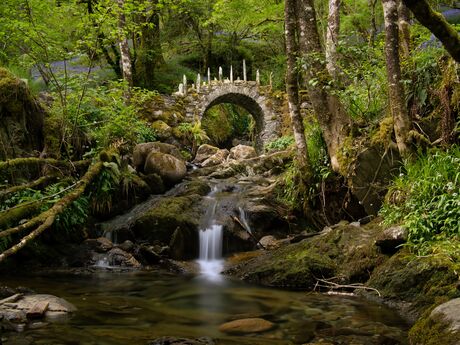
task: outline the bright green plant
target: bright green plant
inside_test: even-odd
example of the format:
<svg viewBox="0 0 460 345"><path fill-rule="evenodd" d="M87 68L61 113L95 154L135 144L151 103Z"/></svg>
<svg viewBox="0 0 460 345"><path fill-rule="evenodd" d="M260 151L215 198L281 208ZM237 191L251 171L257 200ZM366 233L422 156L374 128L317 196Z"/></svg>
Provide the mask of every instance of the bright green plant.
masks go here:
<svg viewBox="0 0 460 345"><path fill-rule="evenodd" d="M279 138L278 138L270 142L265 145L265 150L269 152L272 151L278 151L285 150L288 148L293 146L295 142L293 136L284 136Z"/></svg>
<svg viewBox="0 0 460 345"><path fill-rule="evenodd" d="M460 147L454 147L445 152L436 150L420 157L415 163L405 163L405 171L394 182L389 191L384 205L381 212L386 224L401 223L406 227L409 233L409 241L419 247L429 241L451 238L460 237Z"/></svg>

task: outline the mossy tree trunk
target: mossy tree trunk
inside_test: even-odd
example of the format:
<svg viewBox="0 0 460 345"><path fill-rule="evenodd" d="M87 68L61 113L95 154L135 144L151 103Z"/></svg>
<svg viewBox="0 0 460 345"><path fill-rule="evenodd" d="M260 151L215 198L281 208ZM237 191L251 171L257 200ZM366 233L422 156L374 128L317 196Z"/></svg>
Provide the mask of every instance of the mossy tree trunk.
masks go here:
<svg viewBox="0 0 460 345"><path fill-rule="evenodd" d="M288 99L289 110L293 132L295 140L297 152L297 159L302 169L306 169L308 166L308 153L304 131L305 131L301 116L299 103L298 72L297 65L298 50L298 45L296 41L296 30L297 26L296 11L297 8L295 0L286 0L285 5L285 30L286 50L287 60L286 83L286 88Z"/></svg>
<svg viewBox="0 0 460 345"><path fill-rule="evenodd" d="M337 64L338 58L337 49L339 37L340 29L340 14L341 0L329 0L329 6L328 21L326 35L326 63L327 69L333 79L338 79L338 68Z"/></svg>
<svg viewBox="0 0 460 345"><path fill-rule="evenodd" d="M313 108L321 128L333 169L338 172L344 172L339 161L339 151L348 135L350 130L351 120L344 111L341 103L337 96L332 92L330 92L332 85L331 77L326 68L325 61L325 55L320 42L320 37L318 32L316 14L313 0L299 0L298 14L300 51L302 55L306 76L306 85Z"/></svg>
<svg viewBox="0 0 460 345"><path fill-rule="evenodd" d="M400 62L399 51L399 29L398 24L399 20L398 13L398 5L396 0L382 0L384 13L385 29L385 51L390 108L394 123L394 131L399 152L404 157L410 156L410 148L408 144L411 123L405 101L405 94L402 82Z"/></svg>
<svg viewBox="0 0 460 345"><path fill-rule="evenodd" d="M126 17L124 11L124 0L116 0L118 5L119 11L118 16L118 24L119 44L121 59L121 67L123 78L128 84L131 88L133 86L132 63L128 40L127 36L125 32L126 28Z"/></svg>
<svg viewBox="0 0 460 345"><path fill-rule="evenodd" d="M400 0L398 6L399 24L399 29L401 41L401 46L400 44L402 54L405 60L410 57L411 47L410 21L411 18L410 11L404 3Z"/></svg>
<svg viewBox="0 0 460 345"><path fill-rule="evenodd" d="M432 32L442 43L451 56L460 64L460 36L456 29L449 24L441 14L434 11L426 0L402 0L406 6L410 9L418 21Z"/></svg>

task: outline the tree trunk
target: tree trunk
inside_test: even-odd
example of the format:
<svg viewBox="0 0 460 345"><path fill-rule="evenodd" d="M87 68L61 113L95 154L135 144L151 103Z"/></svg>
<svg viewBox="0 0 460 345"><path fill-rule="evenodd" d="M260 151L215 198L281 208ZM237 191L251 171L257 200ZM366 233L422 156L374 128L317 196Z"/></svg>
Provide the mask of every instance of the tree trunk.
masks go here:
<svg viewBox="0 0 460 345"><path fill-rule="evenodd" d="M340 12L341 0L329 0L329 9L327 30L326 37L326 63L327 69L333 79L338 79L338 70L337 63L338 59L337 54L337 47L339 38L340 28Z"/></svg>
<svg viewBox="0 0 460 345"><path fill-rule="evenodd" d="M307 88L316 116L321 127L323 136L326 143L332 167L335 171L344 173L340 165L338 157L340 149L349 133L349 129L351 122L349 118L345 113L338 97L329 91L331 79L324 63L324 54L320 42L320 38L317 27L316 16L313 0L299 0L298 16L300 33L299 36L300 50L304 60L307 84Z"/></svg>
<svg viewBox="0 0 460 345"><path fill-rule="evenodd" d="M296 66L298 54L298 46L296 40L296 30L297 26L296 13L296 0L286 0L285 5L285 30L286 50L287 60L286 83L286 89L288 98L289 110L297 151L297 157L301 168L306 170L308 167L308 153L301 114L300 115L298 81L298 71Z"/></svg>
<svg viewBox="0 0 460 345"><path fill-rule="evenodd" d="M426 0L403 0L404 4L410 9L418 21L432 32L442 43L451 56L460 64L460 34L445 20L443 16L432 9Z"/></svg>
<svg viewBox="0 0 460 345"><path fill-rule="evenodd" d="M158 11L156 8L158 1L153 1L152 4L153 7L151 15L142 15L140 19L144 21L140 38L140 42L136 62L136 81L140 86L153 89L154 85L155 72L159 66L163 65L165 62L163 55L161 46L160 25L160 16Z"/></svg>
<svg viewBox="0 0 460 345"><path fill-rule="evenodd" d="M369 34L369 44L372 48L374 46L376 34L377 33L376 18L376 6L377 0L368 0L368 4L371 14L371 26Z"/></svg>
<svg viewBox="0 0 460 345"><path fill-rule="evenodd" d="M128 84L131 88L133 86L132 65L129 47L127 36L125 32L126 22L126 18L124 12L124 0L116 0L119 8L118 28L119 36L119 44L121 59L121 66L123 78Z"/></svg>
<svg viewBox="0 0 460 345"><path fill-rule="evenodd" d="M403 157L407 157L410 153L408 145L408 136L411 125L405 101L405 94L403 85L401 81L401 72L399 54L399 42L398 19L398 8L396 0L382 0L384 13L385 29L385 49L389 95L390 108L394 123L394 131L399 152Z"/></svg>
<svg viewBox="0 0 460 345"><path fill-rule="evenodd" d="M401 51L404 58L407 59L410 57L411 46L410 23L410 12L408 8L404 4L401 0L399 0L398 10L399 20L399 30L401 41Z"/></svg>

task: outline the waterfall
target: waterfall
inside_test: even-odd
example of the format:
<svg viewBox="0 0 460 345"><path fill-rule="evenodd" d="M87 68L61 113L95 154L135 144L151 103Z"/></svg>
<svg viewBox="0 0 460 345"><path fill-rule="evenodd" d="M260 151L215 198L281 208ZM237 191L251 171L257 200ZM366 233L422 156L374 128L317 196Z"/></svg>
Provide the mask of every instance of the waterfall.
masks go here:
<svg viewBox="0 0 460 345"><path fill-rule="evenodd" d="M240 206L238 209L239 209L240 217L242 225L244 226L245 230L252 234L252 231L249 225L245 210Z"/></svg>
<svg viewBox="0 0 460 345"><path fill-rule="evenodd" d="M215 196L219 191L216 185L208 196L211 202L208 208L202 228L199 232L199 262L201 274L213 280L217 280L220 278L220 274L223 269L222 249L223 237L223 226L219 224L216 224L216 212L218 204Z"/></svg>

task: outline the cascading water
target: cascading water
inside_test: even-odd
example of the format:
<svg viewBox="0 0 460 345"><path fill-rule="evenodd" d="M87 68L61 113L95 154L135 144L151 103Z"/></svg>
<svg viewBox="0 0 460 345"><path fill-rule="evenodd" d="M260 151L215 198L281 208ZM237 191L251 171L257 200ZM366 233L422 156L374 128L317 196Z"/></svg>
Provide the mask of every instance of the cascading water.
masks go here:
<svg viewBox="0 0 460 345"><path fill-rule="evenodd" d="M199 258L198 262L200 266L200 270L203 275L212 279L215 280L219 279L223 266L222 252L223 234L223 226L216 223L216 211L218 204L217 200L215 196L219 191L218 187L214 186L208 197L210 204L207 211L203 227L199 232Z"/></svg>

